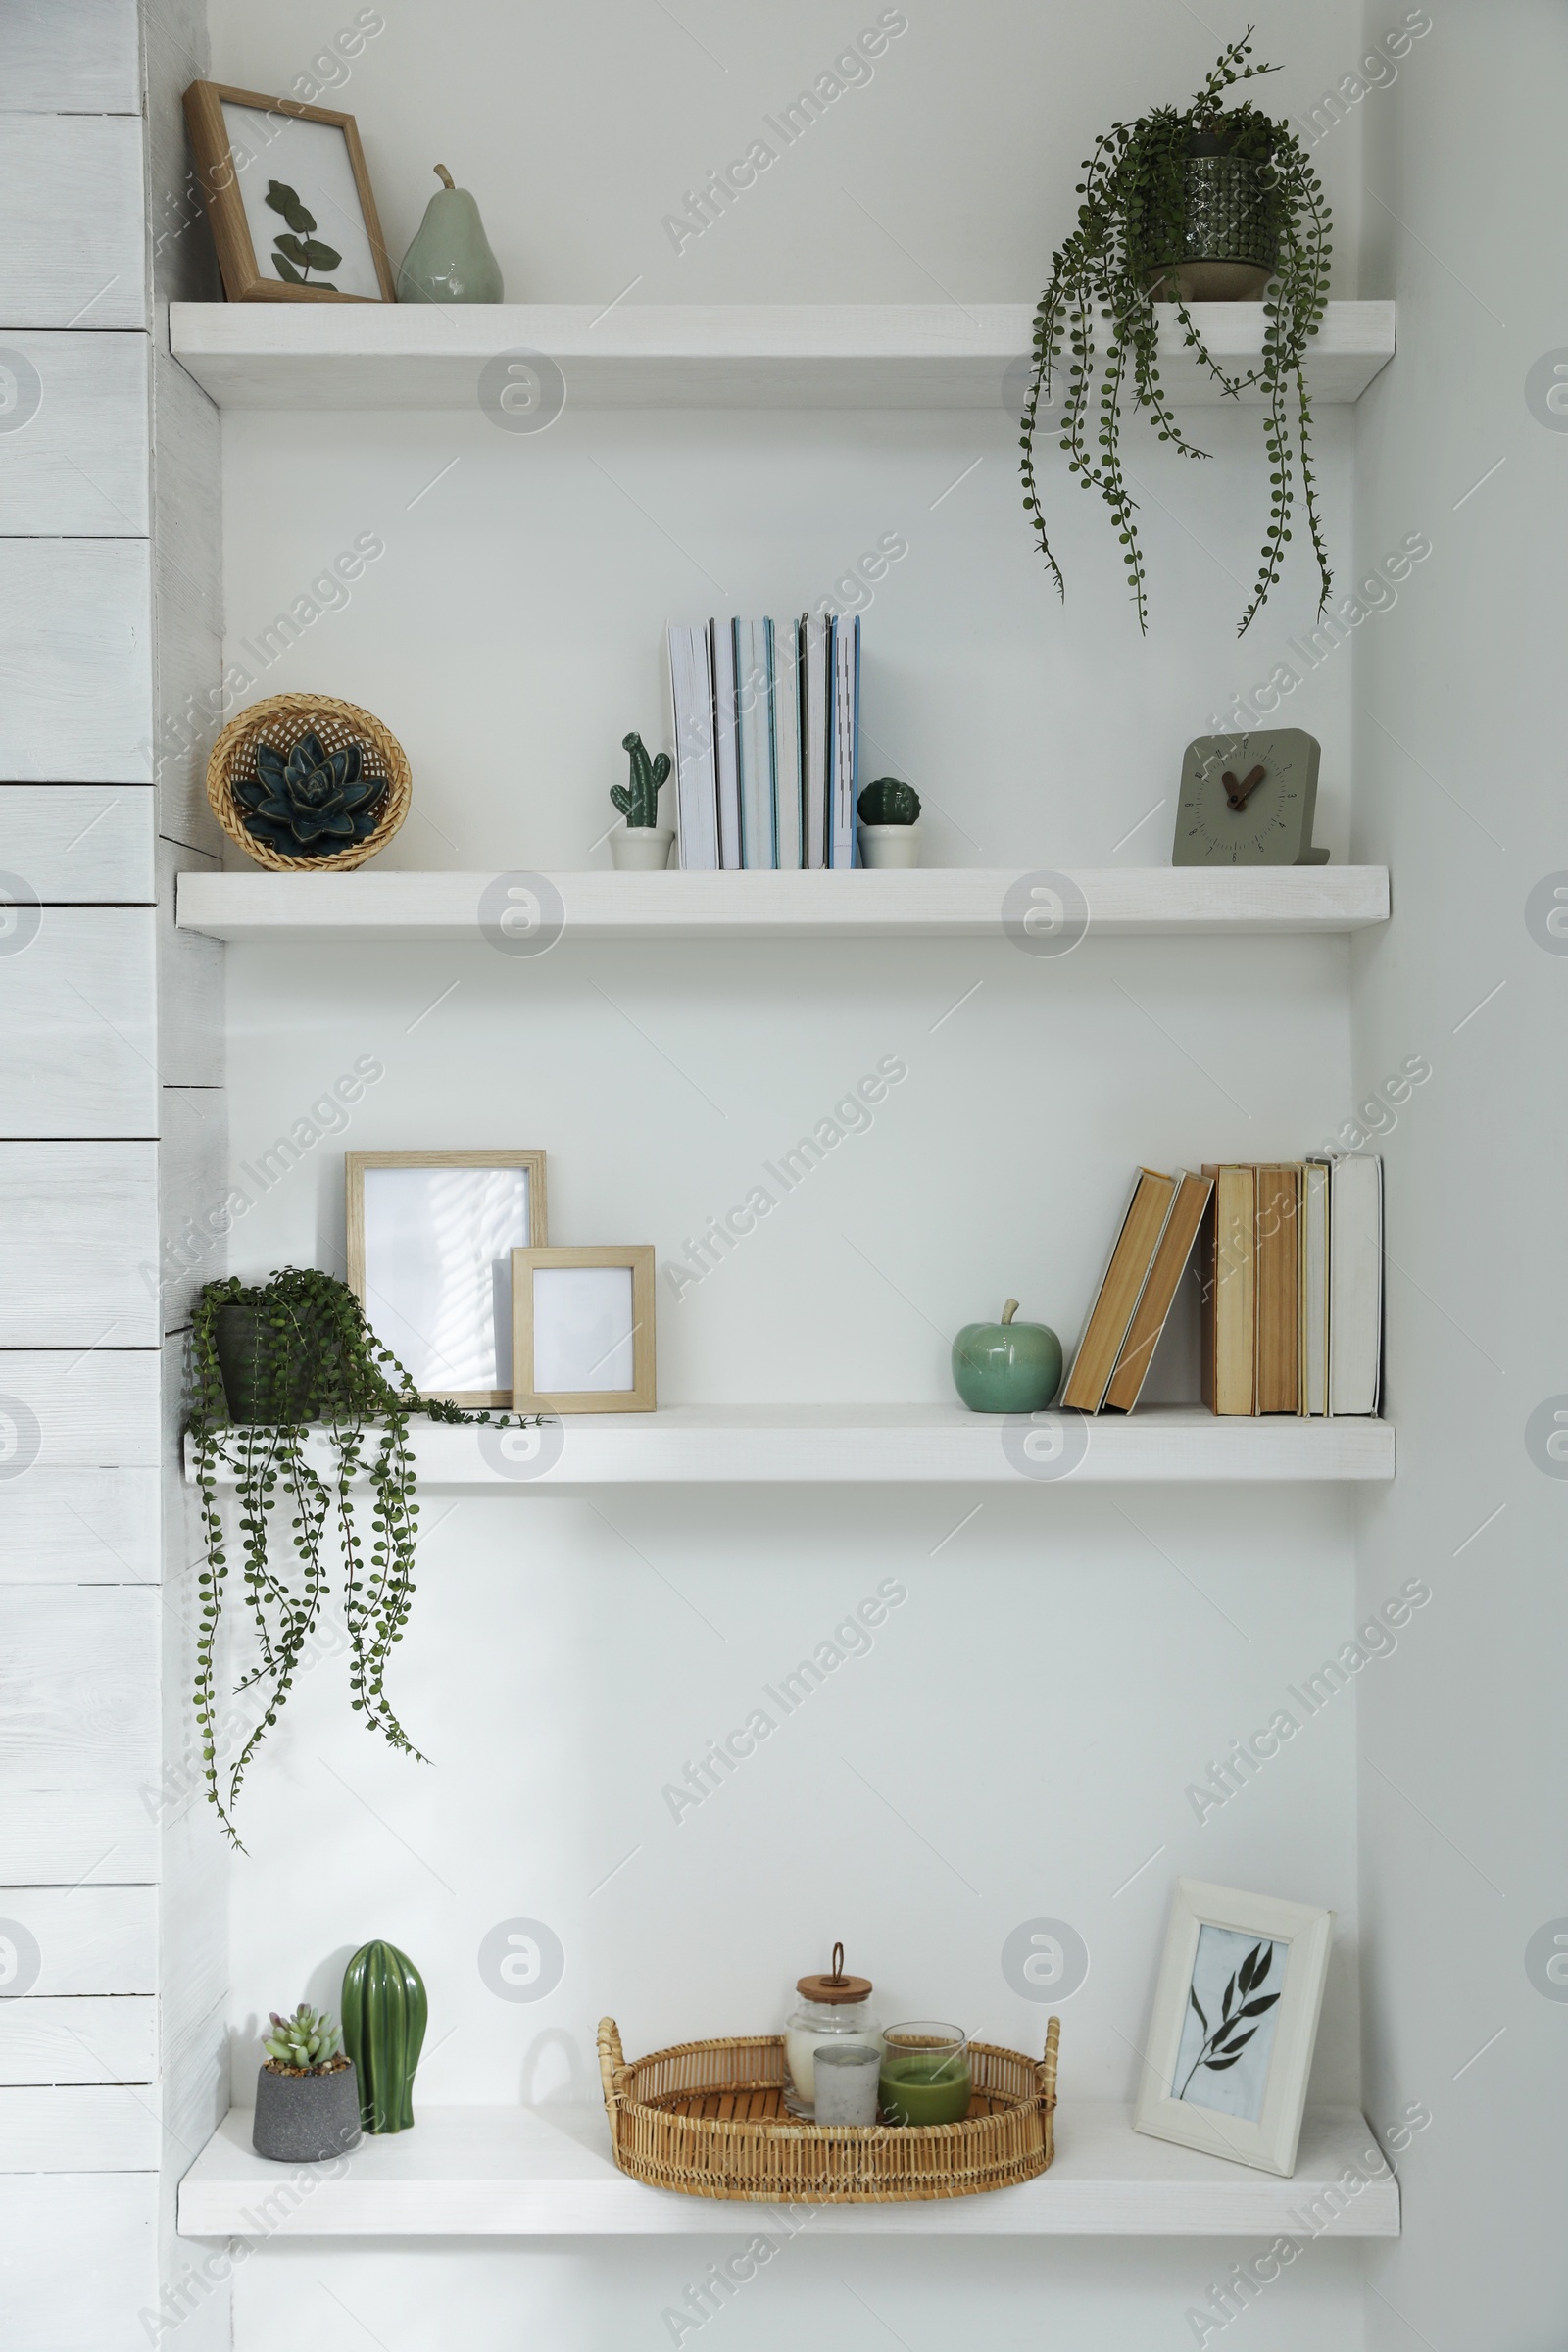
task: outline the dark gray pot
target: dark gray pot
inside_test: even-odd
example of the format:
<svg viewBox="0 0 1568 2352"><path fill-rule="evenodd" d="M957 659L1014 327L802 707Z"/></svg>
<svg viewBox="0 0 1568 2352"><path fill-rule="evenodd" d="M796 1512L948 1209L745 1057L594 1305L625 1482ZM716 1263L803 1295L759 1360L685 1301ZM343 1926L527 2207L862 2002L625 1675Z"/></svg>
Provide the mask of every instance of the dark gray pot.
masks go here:
<svg viewBox="0 0 1568 2352"><path fill-rule="evenodd" d="M352 2061L345 2067L324 2075L292 2075L275 2073L265 2064L259 2072L252 2146L264 2157L280 2162L309 2163L334 2158L357 2146L361 2138L360 2100L357 2073Z"/></svg>

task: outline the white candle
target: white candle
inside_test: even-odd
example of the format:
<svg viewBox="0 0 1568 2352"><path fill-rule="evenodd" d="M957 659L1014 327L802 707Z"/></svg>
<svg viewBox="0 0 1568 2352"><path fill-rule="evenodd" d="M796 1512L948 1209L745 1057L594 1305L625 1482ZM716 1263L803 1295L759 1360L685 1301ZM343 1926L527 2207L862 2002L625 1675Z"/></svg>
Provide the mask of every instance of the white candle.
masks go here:
<svg viewBox="0 0 1568 2352"><path fill-rule="evenodd" d="M871 2126L876 2122L881 2052L873 2043L837 2043L817 2049L813 2066L815 2084L815 2121L820 2125Z"/></svg>

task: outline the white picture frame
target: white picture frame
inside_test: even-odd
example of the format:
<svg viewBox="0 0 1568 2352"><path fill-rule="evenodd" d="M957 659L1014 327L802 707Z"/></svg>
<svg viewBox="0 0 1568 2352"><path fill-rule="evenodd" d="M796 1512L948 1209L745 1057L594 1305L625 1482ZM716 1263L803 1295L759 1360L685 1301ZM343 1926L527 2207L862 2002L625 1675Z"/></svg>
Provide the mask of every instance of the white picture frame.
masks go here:
<svg viewBox="0 0 1568 2352"><path fill-rule="evenodd" d="M1136 2131L1286 2178L1293 2176L1333 1936L1334 1912L1182 1878L1174 1892L1135 2117Z"/></svg>
<svg viewBox="0 0 1568 2352"><path fill-rule="evenodd" d="M505 1147L494 1151L352 1152L345 1155L348 1282L377 1338L404 1363L420 1394L473 1407L510 1407L513 1398L511 1254L519 1244L538 1246L547 1240L545 1152Z"/></svg>

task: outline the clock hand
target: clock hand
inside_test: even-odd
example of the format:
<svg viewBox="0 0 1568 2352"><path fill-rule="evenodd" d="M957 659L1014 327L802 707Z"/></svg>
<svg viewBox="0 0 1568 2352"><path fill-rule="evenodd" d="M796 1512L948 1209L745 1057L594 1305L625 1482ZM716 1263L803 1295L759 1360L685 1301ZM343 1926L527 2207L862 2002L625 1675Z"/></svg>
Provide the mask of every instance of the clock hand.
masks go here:
<svg viewBox="0 0 1568 2352"><path fill-rule="evenodd" d="M1265 778L1266 770L1262 764L1255 764L1247 777L1239 782L1232 771L1227 770L1222 773L1222 781L1226 788L1228 805L1233 811L1243 811L1250 792Z"/></svg>

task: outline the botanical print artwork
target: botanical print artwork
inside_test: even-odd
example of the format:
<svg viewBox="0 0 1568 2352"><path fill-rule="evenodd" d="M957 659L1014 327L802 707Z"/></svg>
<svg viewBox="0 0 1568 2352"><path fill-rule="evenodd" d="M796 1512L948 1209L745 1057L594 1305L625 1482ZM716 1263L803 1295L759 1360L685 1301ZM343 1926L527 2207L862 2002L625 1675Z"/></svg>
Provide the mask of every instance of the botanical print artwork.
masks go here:
<svg viewBox="0 0 1568 2352"><path fill-rule="evenodd" d="M310 284L312 268L320 272L339 269L343 257L339 251L316 237L317 219L301 202L296 190L275 179L270 180L265 202L283 217L288 228L274 236L272 262L276 273L288 283ZM318 275L315 282L325 291L337 291L330 281Z"/></svg>
<svg viewBox="0 0 1568 2352"><path fill-rule="evenodd" d="M237 185L259 275L277 284L373 300L381 299L380 285L346 135L342 128L223 100L221 111Z"/></svg>
<svg viewBox="0 0 1568 2352"><path fill-rule="evenodd" d="M1255 2124L1261 2117L1289 1946L1205 1923L1200 1927L1172 2088L1175 2098Z"/></svg>

